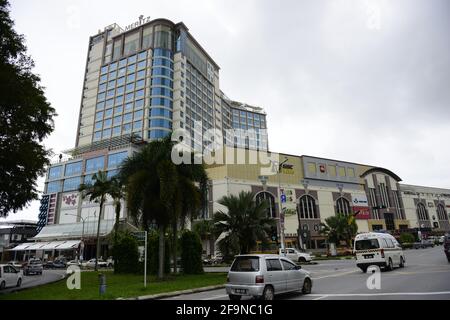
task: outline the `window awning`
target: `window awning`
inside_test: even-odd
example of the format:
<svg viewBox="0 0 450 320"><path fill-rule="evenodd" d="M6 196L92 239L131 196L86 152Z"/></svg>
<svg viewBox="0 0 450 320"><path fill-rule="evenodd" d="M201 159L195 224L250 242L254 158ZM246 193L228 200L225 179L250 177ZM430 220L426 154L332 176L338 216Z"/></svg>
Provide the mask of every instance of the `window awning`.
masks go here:
<svg viewBox="0 0 450 320"><path fill-rule="evenodd" d="M61 241L41 242L27 243L23 243L19 245L14 248L10 249L10 251L26 251L33 250L61 250L76 249L79 245L81 241L79 240L72 240L68 241Z"/></svg>
<svg viewBox="0 0 450 320"><path fill-rule="evenodd" d="M76 249L78 247L81 242L80 240L74 240L70 241L66 241L60 245L55 249L59 250L72 249Z"/></svg>

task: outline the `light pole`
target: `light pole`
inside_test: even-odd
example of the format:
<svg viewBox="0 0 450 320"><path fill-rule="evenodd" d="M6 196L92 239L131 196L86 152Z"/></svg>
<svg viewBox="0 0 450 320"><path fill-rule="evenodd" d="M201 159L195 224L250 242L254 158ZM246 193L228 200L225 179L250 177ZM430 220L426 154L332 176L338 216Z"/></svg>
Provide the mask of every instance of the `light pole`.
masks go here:
<svg viewBox="0 0 450 320"><path fill-rule="evenodd" d="M299 239L300 249L306 249L303 243L303 236L302 238L303 229L301 226L301 213L300 211L298 215L299 225L299 230L298 228L299 235L298 233ZM305 180L302 180L300 181L304 188L305 192L305 194L308 194L308 189L309 181Z"/></svg>
<svg viewBox="0 0 450 320"><path fill-rule="evenodd" d="M289 160L286 156L285 159L282 163L273 162L273 164L277 164L278 187L278 194L279 214L279 219L280 237L281 247L283 255L286 255L285 249L284 232L284 215L282 206L281 191L281 178L280 174L284 164ZM283 219L283 224L282 221L282 217Z"/></svg>
<svg viewBox="0 0 450 320"><path fill-rule="evenodd" d="M87 219L80 216L79 218L82 220L82 231L81 238L82 246L84 246L84 236L85 220ZM67 213L64 215L69 216L74 216L78 217L78 215ZM80 252L79 259L82 260L83 254L80 249Z"/></svg>

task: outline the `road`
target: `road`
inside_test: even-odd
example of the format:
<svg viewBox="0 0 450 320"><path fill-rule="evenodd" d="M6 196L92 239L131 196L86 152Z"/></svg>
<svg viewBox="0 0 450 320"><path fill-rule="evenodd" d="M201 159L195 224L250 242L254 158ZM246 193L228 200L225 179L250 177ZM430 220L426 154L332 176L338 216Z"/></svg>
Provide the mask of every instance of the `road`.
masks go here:
<svg viewBox="0 0 450 320"><path fill-rule="evenodd" d="M393 271L381 272L380 289L368 289L366 283L371 274L364 274L356 267L355 260L338 260L318 261L318 265L303 265L304 269L310 272L313 282L313 292L309 295L303 295L295 293L276 296L277 299L296 300L350 300L354 299L363 300L387 300L391 299L412 300L441 299L450 300L450 264L445 257L442 245L434 248L411 250L406 250L405 254L407 263L405 268L397 268ZM174 300L229 300L224 289L168 298Z"/></svg>
<svg viewBox="0 0 450 320"><path fill-rule="evenodd" d="M32 275L24 276L23 274L21 289L34 287L59 280L63 278L66 271L66 269L61 270L43 270L42 275ZM0 290L0 294L10 293L21 288L18 288L14 287L12 288L7 288L1 291Z"/></svg>

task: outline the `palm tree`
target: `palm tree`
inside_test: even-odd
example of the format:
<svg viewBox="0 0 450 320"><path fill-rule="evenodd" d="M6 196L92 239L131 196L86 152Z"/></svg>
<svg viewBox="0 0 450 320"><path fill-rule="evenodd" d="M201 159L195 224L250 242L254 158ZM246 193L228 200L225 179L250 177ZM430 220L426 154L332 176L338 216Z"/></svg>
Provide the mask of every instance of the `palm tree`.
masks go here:
<svg viewBox="0 0 450 320"><path fill-rule="evenodd" d="M110 189L108 193L110 194L113 199L113 205L115 209L115 214L114 237L114 245L117 246L119 228L120 212L122 207L121 200L125 198L125 191L123 186L120 180L116 177L115 177L111 179ZM115 254L114 257L114 265L117 265L117 262Z"/></svg>
<svg viewBox="0 0 450 320"><path fill-rule="evenodd" d="M100 208L99 213L98 223L97 230L97 245L95 267L95 271L99 270L98 269L98 261L100 254L100 225L104 208L104 204L106 201L106 199L111 190L111 180L108 179L106 172L100 171L91 176L94 183L81 184L78 189L79 193L80 191L83 199L88 197L90 202L94 202L99 203Z"/></svg>
<svg viewBox="0 0 450 320"><path fill-rule="evenodd" d="M341 241L345 241L348 246L351 246L351 242L353 238L357 232L357 225L355 219L353 215L347 215L339 213L337 215L329 217L325 219L325 223L322 223L321 233L327 236L329 242L338 244Z"/></svg>
<svg viewBox="0 0 450 320"><path fill-rule="evenodd" d="M183 225L187 217L192 217L196 215L203 202L203 190L206 185L207 175L202 165L188 164L175 165L171 160L171 156L173 145L170 136L163 139L152 141L139 152L123 162L119 175L126 188L128 205L131 215L137 224L141 224L146 231L153 222L157 224L159 231L159 256L158 277L162 278L164 274L164 237L166 228L172 225L173 237L173 249L175 266L174 270L176 273L176 244L178 225Z"/></svg>
<svg viewBox="0 0 450 320"><path fill-rule="evenodd" d="M219 247L225 248L230 247L233 254L242 253L240 254L248 253L256 244L257 240L265 241L270 233L271 227L275 226L275 221L272 217L267 217L267 203L264 201L257 203L254 199L254 194L250 192L241 191L238 196L232 195L224 197L217 202L227 208L227 212L219 211L215 213L213 218L216 235L225 234L226 236L219 241ZM239 252L232 251L239 250Z"/></svg>

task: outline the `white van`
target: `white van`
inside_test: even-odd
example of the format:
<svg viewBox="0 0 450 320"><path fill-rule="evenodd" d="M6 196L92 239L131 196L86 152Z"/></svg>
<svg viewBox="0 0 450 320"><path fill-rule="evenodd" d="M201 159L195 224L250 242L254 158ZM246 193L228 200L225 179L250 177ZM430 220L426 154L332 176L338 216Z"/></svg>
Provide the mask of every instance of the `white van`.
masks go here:
<svg viewBox="0 0 450 320"><path fill-rule="evenodd" d="M383 233L370 232L366 233L358 234L355 238L354 251L357 262L357 266L364 272L366 272L368 267L372 265L376 265L391 271L396 266L403 268L405 265L405 257L402 248L395 238L391 234Z"/></svg>

